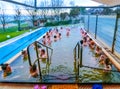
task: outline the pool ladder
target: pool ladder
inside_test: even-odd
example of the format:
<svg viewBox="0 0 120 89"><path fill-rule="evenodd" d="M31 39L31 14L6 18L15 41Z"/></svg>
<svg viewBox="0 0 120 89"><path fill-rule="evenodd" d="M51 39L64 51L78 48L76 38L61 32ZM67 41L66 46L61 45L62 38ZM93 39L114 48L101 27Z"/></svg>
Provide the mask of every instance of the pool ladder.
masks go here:
<svg viewBox="0 0 120 89"><path fill-rule="evenodd" d="M34 42L27 47L28 59L30 67L31 66L35 64L37 61L38 65L39 75L41 82L42 80L42 75L40 63L39 59L41 59L39 56L38 44L40 46L42 46L46 48L47 56L47 60L46 67L50 67L47 65L50 65L51 61L51 58L53 53L53 49L45 45L44 45L38 41L36 41ZM34 44L35 48L36 54L37 59L35 60L33 64L32 64L31 60L30 53L29 49L32 44ZM51 50L51 55L49 57L49 51L47 50Z"/></svg>
<svg viewBox="0 0 120 89"><path fill-rule="evenodd" d="M82 56L83 50L83 48L80 41L78 42L77 43L73 51L74 53L74 68L77 69L76 74L77 77L79 77L79 68L82 67L82 58L83 54Z"/></svg>

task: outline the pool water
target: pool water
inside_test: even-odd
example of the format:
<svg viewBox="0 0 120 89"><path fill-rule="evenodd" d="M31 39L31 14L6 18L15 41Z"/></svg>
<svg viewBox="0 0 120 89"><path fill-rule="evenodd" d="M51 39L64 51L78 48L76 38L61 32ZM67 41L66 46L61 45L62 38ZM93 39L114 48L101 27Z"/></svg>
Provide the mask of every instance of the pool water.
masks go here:
<svg viewBox="0 0 120 89"><path fill-rule="evenodd" d="M42 74L42 81L41 81L39 76L36 78L31 77L29 73L29 64L28 60L23 60L23 57L21 56L18 57L14 62L10 64L12 68L13 71L11 75L4 78L2 76L2 72L0 72L0 81L3 82L20 82L33 83L37 83L41 82L46 83L77 83L75 82L84 83L92 83L96 82L101 83L120 83L120 79L119 78L120 74L118 72L114 72L106 73L102 70L88 68L84 67L80 68L79 72L79 76L80 77L76 78L76 73L74 65L74 54L73 50L75 47L78 41L80 41L81 37L80 32L80 28L84 26L81 24L77 24L79 25L66 26L62 28L64 28L63 30L59 30L62 34L62 39L52 43L50 47L53 49L53 52L51 60L51 64L47 64L40 61ZM94 57L94 54L89 47L83 47L83 65L94 67L95 67L104 68L98 64L98 58ZM32 64L36 59L36 53L33 45L31 45L29 49L30 51L31 58ZM68 27L71 29L69 38L66 35L66 27ZM113 65L113 69L115 69L114 67ZM58 28L60 28L59 26ZM41 43L41 40L40 41Z"/></svg>

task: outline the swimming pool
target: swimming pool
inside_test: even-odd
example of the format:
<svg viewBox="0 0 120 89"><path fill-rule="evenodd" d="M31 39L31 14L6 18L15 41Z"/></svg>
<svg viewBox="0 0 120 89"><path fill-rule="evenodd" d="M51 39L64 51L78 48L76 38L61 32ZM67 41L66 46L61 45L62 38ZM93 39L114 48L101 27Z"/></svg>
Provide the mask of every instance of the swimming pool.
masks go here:
<svg viewBox="0 0 120 89"><path fill-rule="evenodd" d="M80 32L80 28L83 27L82 24L77 24L79 25L66 26L62 27L65 28L61 31L60 31L62 34L62 38L56 42L52 42L51 47L53 50L52 58L51 60L51 64L49 65L44 64L46 63L41 62L42 78L42 83L77 83L75 82L84 83L92 83L96 82L101 83L120 83L120 79L118 78L120 75L119 73L115 72L106 73L101 70L93 69L84 67L80 68L79 74L80 74L78 78L76 78L76 73L74 65L74 55L73 50L77 43L81 38ZM13 71L13 73L9 76L5 78L2 77L2 72L0 72L0 81L3 82L16 82L35 83L41 83L40 78L34 78L30 76L29 71L29 65L28 60L24 61L22 56L18 56L20 57L18 58L12 63L11 64ZM83 65L94 67L100 67L98 63L96 56L95 58L93 52L88 48L90 47L84 47L83 50ZM30 50L30 51L32 58L31 58L33 62L36 59L35 54L34 46L31 45ZM66 27L68 27L71 29L69 38L66 35ZM41 43L41 40L40 41ZM113 68L114 70L114 67Z"/></svg>

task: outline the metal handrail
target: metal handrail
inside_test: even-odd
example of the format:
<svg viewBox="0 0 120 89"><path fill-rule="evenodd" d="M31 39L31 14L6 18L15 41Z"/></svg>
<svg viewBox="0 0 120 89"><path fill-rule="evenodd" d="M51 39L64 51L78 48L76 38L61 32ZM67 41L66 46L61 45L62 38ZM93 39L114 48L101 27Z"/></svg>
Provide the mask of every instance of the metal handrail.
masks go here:
<svg viewBox="0 0 120 89"><path fill-rule="evenodd" d="M52 53L53 55L53 49L43 44L38 41L34 41L41 45L45 47L46 47L47 52L47 56L48 62L50 60L51 63ZM50 59L49 56L48 49L52 50L51 51Z"/></svg>
<svg viewBox="0 0 120 89"><path fill-rule="evenodd" d="M53 50L53 49L43 44L38 41L34 41L41 45L48 48L48 49Z"/></svg>
<svg viewBox="0 0 120 89"><path fill-rule="evenodd" d="M40 80L42 80L41 68L39 59L41 59L39 56L38 48L38 44L42 45L42 46L46 47L47 53L47 58L49 63L49 58L51 62L51 58L53 53L53 49L45 45L44 45L41 43L37 41L33 42L35 43L30 44L27 48L28 57L29 65L31 66L35 64L37 61L38 63L38 67L40 76ZM29 48L32 44L35 44L35 46L37 58L34 62L32 65L30 55ZM51 51L51 52L50 59L48 55L49 55L48 50L48 49L52 50ZM47 65L47 64L46 63L46 65Z"/></svg>
<svg viewBox="0 0 120 89"><path fill-rule="evenodd" d="M39 62L41 58L39 58L35 60L33 64L34 65L38 60ZM46 65L46 70L48 67L49 68L50 63L47 62ZM49 69L48 69L48 73L49 73Z"/></svg>
<svg viewBox="0 0 120 89"><path fill-rule="evenodd" d="M82 50L83 52L82 48L82 44L81 46L80 42L78 42L75 47L74 50L74 59L77 65L74 66L77 66L78 71L77 72L77 78L79 75L79 67L82 67ZM78 54L76 54L76 51L78 51ZM77 48L78 46L78 50ZM77 59L76 57L77 55Z"/></svg>
<svg viewBox="0 0 120 89"><path fill-rule="evenodd" d="M79 47L79 42L78 42L75 47L74 50L74 58L75 60L80 58L79 57L78 55L76 59L76 51L77 47ZM78 49L79 49L80 48L78 48ZM79 54L79 53L78 52L78 54Z"/></svg>
<svg viewBox="0 0 120 89"><path fill-rule="evenodd" d="M28 58L29 60L29 65L32 66L32 64L30 60L30 56L29 53L30 55L29 48L32 44L36 42L41 45L51 50L50 61L53 53L53 49L45 45L44 45L38 41L36 41L34 42L27 47ZM48 52L47 55L48 57Z"/></svg>

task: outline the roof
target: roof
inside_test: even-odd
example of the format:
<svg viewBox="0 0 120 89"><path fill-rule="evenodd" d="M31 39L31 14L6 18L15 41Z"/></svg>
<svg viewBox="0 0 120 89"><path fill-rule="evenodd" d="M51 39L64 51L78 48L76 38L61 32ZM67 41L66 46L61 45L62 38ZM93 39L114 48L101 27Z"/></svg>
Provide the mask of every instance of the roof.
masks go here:
<svg viewBox="0 0 120 89"><path fill-rule="evenodd" d="M104 4L108 6L120 5L120 0L93 0L93 1Z"/></svg>

